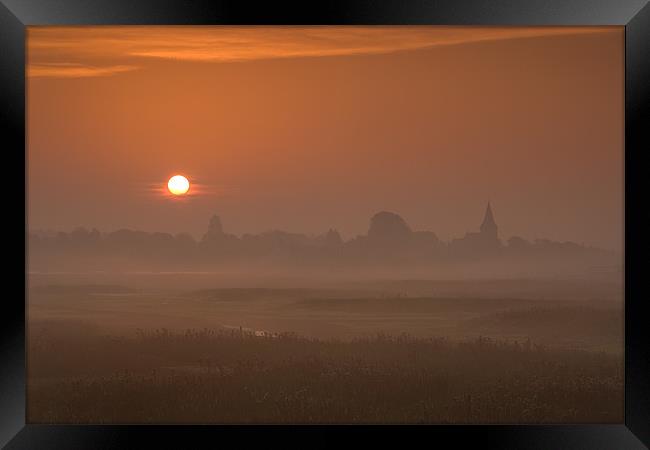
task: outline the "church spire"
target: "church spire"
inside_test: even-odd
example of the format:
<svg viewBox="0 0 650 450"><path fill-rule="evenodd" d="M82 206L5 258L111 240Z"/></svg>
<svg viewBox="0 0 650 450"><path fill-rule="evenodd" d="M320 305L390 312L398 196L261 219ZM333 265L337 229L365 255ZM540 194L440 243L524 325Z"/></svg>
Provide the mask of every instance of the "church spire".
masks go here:
<svg viewBox="0 0 650 450"><path fill-rule="evenodd" d="M488 202L484 218L480 228L482 234L488 237L495 239L497 238L497 226L493 216L493 214L490 202Z"/></svg>

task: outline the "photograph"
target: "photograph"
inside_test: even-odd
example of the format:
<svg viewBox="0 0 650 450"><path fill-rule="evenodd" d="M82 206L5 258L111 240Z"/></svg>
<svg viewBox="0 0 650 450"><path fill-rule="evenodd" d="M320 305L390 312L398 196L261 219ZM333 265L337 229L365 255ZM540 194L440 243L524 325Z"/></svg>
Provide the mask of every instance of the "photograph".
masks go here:
<svg viewBox="0 0 650 450"><path fill-rule="evenodd" d="M626 33L622 26L309 25L30 25L25 28L26 424L142 424L382 424L625 424L625 253Z"/></svg>

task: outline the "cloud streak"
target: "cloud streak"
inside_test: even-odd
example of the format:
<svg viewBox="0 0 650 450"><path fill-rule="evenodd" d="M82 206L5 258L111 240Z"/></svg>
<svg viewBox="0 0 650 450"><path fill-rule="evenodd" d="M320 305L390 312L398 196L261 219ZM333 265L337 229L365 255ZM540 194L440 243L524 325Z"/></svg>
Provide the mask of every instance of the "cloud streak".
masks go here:
<svg viewBox="0 0 650 450"><path fill-rule="evenodd" d="M30 27L28 34L29 58L35 69L29 71L31 76L99 76L127 71L147 60L151 59L180 61L218 63L241 62L272 59L326 57L382 54L444 46L503 40L613 32L617 27L445 27L437 26L345 27L323 26L301 27L244 27L122 26L118 27ZM64 68L62 64L87 65L76 69Z"/></svg>
<svg viewBox="0 0 650 450"><path fill-rule="evenodd" d="M43 64L29 64L27 73L29 77L37 78L39 77L72 78L97 77L109 76L138 69L134 66L116 65L115 66L97 67L73 63L45 63Z"/></svg>

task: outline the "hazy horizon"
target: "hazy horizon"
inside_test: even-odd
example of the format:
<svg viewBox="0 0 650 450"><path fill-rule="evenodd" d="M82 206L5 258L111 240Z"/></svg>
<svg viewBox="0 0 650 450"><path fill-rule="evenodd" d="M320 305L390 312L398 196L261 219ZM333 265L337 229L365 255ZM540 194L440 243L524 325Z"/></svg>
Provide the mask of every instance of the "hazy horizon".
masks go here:
<svg viewBox="0 0 650 450"><path fill-rule="evenodd" d="M112 229L99 229L92 227L81 225L67 229L32 228L27 231L31 234L69 233L80 229L84 229L90 232L95 229L103 235L107 235L113 233L123 230L127 230L136 232L155 233L163 233L175 236L182 235L188 235L198 242L203 238L208 227L209 221L206 217L205 230L194 233L187 231L170 232L158 229L145 230L145 229L123 227ZM275 232L303 235L309 237L317 237L325 235L329 231L334 231L338 232L344 242L350 241L360 237L366 236L368 231L368 226L357 234L345 235L335 228L324 225L320 230L311 232L302 232L298 230L270 229L263 229L258 232L240 232L236 230L227 229L224 225L224 232L232 235L238 238L242 238L246 235L262 235ZM459 230L448 239L440 239L441 243L450 242L456 239L460 239L467 233L477 232L479 220L474 227L470 226L465 230ZM543 240L548 239L541 236L534 239L528 239L524 236L514 234L511 236L498 236L502 242L507 242L510 237L520 237L533 243L536 239ZM620 250L608 248L586 245L582 242L574 242L577 244L609 251L619 252ZM418 229L413 228L414 232L434 232L436 230ZM372 215L386 212L399 215L399 213L392 211L379 211ZM561 240L555 242L572 242L574 241ZM219 216L223 222L223 218L215 213L213 216ZM367 218L369 224L371 218Z"/></svg>

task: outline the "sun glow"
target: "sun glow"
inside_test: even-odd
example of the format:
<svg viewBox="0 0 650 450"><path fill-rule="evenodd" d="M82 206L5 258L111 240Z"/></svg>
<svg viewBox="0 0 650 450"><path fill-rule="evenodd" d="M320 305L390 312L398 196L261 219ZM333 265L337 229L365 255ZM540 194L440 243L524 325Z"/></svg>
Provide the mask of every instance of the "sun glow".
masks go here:
<svg viewBox="0 0 650 450"><path fill-rule="evenodd" d="M174 195L183 195L187 193L189 189L190 184L187 178L181 175L175 175L169 179L167 186L170 193Z"/></svg>

